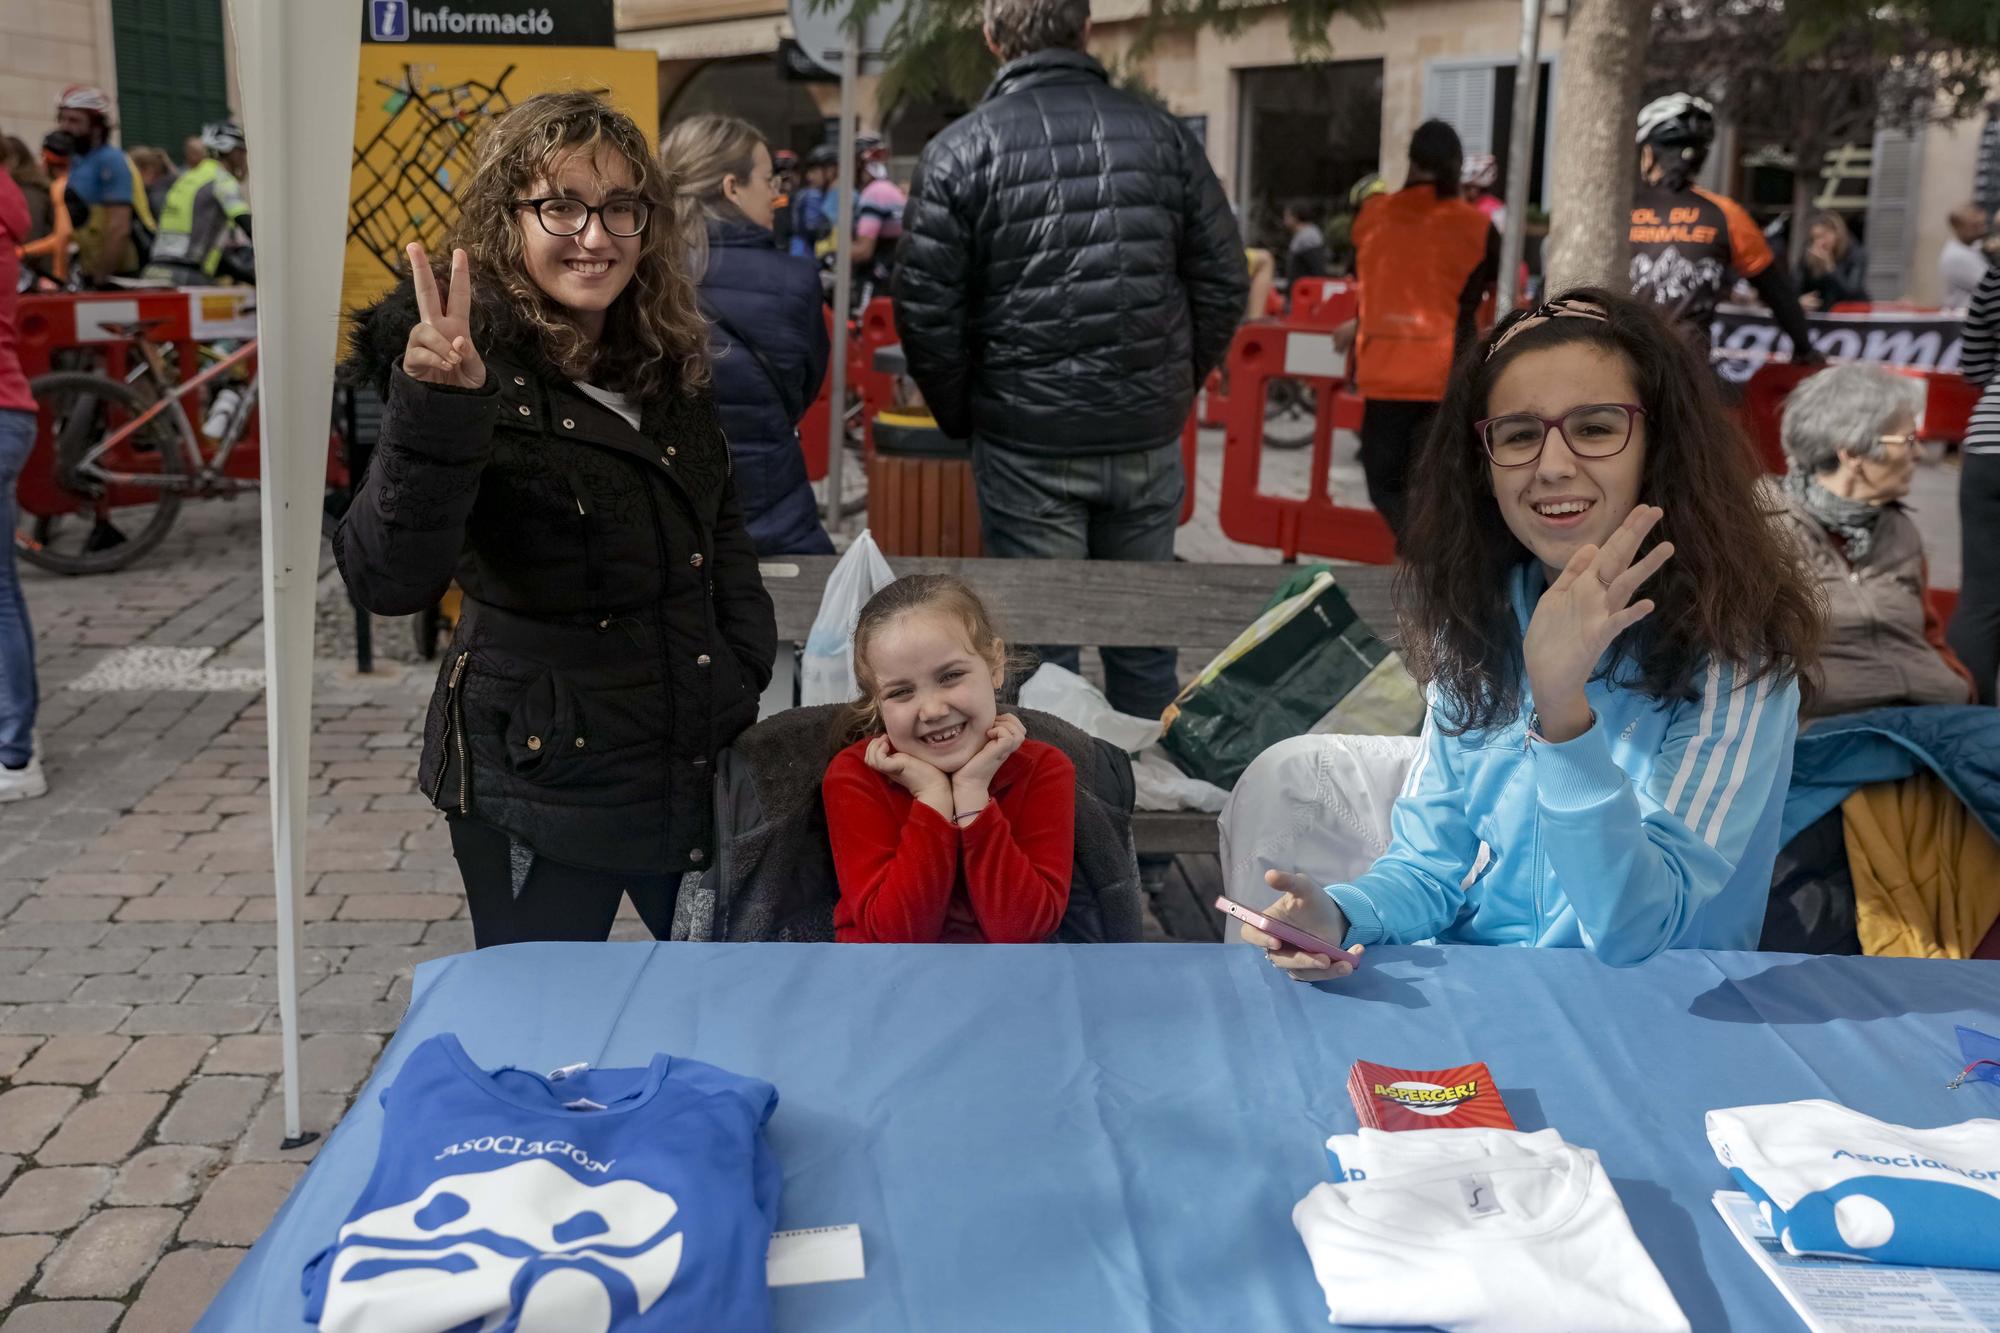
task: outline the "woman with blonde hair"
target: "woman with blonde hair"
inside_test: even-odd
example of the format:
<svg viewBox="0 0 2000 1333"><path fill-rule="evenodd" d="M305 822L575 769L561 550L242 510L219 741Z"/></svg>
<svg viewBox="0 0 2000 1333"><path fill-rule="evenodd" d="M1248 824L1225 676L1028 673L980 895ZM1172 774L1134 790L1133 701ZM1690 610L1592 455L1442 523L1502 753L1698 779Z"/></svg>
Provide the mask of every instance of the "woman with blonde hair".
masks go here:
<svg viewBox="0 0 2000 1333"><path fill-rule="evenodd" d="M682 200L632 119L584 92L529 97L486 127L459 197L449 270L436 270L421 244L410 245L411 274L394 293L357 316L348 368L383 392L386 408L373 462L334 540L338 562L358 603L379 614L408 615L431 607L456 578L464 609L431 700L419 773L423 793L446 812L479 946L526 940L604 940L625 894L657 937L667 936L681 876L704 869L713 854L710 784L713 756L752 720L773 664L776 627L736 495L730 459L709 386L706 331L684 263Z"/></svg>
<svg viewBox="0 0 2000 1333"><path fill-rule="evenodd" d="M1855 240L1842 217L1836 212L1822 211L1813 215L1808 228L1807 244L1799 266L1799 286L1802 306L1812 310L1830 310L1842 303L1868 301L1866 282L1868 262L1865 247Z"/></svg>
<svg viewBox="0 0 2000 1333"><path fill-rule="evenodd" d="M716 400L735 466L748 528L760 555L831 554L834 548L819 519L796 427L818 392L829 362L829 339L818 272L812 262L780 249L774 231L773 160L767 143L753 126L735 117L707 113L682 120L664 137L660 157L679 180L699 281L701 308L708 321Z"/></svg>

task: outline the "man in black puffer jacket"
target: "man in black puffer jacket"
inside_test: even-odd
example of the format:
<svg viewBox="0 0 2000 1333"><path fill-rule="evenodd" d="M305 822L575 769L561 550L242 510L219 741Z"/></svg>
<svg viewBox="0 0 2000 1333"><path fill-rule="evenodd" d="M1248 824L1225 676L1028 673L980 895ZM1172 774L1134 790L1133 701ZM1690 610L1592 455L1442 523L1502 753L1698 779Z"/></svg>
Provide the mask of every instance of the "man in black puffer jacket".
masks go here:
<svg viewBox="0 0 2000 1333"><path fill-rule="evenodd" d="M906 212L894 291L897 324L911 373L945 433L972 440L986 554L1028 558L1171 559L1184 486L1178 443L1198 384L1222 360L1248 297L1248 270L1237 225L1202 148L1170 113L1110 86L1105 69L1082 51L1089 32L1088 0L985 0L986 37L1004 64L978 107L933 138L919 161ZM1113 649L1103 652L1109 700L1128 713L1156 716L1178 692L1173 649ZM1074 668L1077 649L1044 649L1044 656Z"/></svg>

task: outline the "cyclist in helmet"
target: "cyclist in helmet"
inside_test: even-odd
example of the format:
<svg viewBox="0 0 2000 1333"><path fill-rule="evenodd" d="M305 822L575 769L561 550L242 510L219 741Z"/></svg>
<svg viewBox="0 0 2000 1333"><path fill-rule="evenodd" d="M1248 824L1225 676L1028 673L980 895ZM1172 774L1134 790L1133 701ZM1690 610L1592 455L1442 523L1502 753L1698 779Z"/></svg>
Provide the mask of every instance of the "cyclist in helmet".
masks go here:
<svg viewBox="0 0 2000 1333"><path fill-rule="evenodd" d="M856 141L856 189L852 256L856 280L857 305L864 305L874 293L889 291L894 269L896 252L903 234L903 216L907 201L904 191L890 179L888 167L889 152L881 137L861 134Z"/></svg>
<svg viewBox="0 0 2000 1333"><path fill-rule="evenodd" d="M1810 343L1806 318L1783 266L1778 265L1758 226L1738 202L1693 185L1716 134L1712 106L1701 98L1677 92L1649 103L1639 114L1637 132L1640 178L1630 219L1630 284L1635 297L1653 302L1661 312L1682 323L1701 346L1708 346L1715 308L1739 277L1751 283L1793 344L1793 362L1813 364L1821 360Z"/></svg>
<svg viewBox="0 0 2000 1333"><path fill-rule="evenodd" d="M830 233L832 210L828 205L828 192L837 175L838 151L834 146L823 144L810 151L804 160L801 182L793 194L790 252L797 256L814 257L819 242Z"/></svg>
<svg viewBox="0 0 2000 1333"><path fill-rule="evenodd" d="M1497 160L1493 154L1469 154L1464 158L1461 169L1460 188L1461 197L1485 215L1496 231L1505 231L1506 202L1493 190L1497 180Z"/></svg>
<svg viewBox="0 0 2000 1333"><path fill-rule="evenodd" d="M207 124L200 135L207 156L175 181L167 196L145 278L191 287L213 283L223 263L225 244L233 227L250 234L251 215L239 181L248 164L245 138L234 120Z"/></svg>
<svg viewBox="0 0 2000 1333"><path fill-rule="evenodd" d="M137 273L153 235L154 219L136 168L111 138L111 101L101 89L86 85L72 85L64 90L57 103L57 128L71 137L77 149L71 163L68 189L83 216L76 235L80 262L86 280L100 286L113 276Z"/></svg>

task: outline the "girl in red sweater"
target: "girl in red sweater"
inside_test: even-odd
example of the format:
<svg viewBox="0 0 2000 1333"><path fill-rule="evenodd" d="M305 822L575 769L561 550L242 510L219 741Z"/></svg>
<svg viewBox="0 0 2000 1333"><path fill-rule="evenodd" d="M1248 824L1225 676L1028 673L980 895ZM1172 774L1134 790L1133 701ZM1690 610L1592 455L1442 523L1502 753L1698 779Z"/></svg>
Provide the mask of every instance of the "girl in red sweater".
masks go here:
<svg viewBox="0 0 2000 1333"><path fill-rule="evenodd" d="M924 575L902 578L878 591L861 612L854 638L855 673L862 693L844 720L846 747L832 760L822 784L839 890L834 922L838 941L875 943L1038 942L1052 935L1065 914L1071 877L1076 773L1066 754L1044 743L1029 740L1018 716L998 713L996 693L1005 680L1009 657L978 598L964 583L950 576Z"/></svg>

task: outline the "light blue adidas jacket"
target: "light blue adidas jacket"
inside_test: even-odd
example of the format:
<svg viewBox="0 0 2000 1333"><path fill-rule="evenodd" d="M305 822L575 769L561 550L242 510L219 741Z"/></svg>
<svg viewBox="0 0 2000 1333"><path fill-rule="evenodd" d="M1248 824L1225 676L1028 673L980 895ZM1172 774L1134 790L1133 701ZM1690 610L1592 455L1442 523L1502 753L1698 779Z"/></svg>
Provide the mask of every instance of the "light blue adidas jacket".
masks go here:
<svg viewBox="0 0 2000 1333"><path fill-rule="evenodd" d="M1438 727L1436 697L1423 730L1424 748L1392 813L1392 844L1358 880L1326 889L1350 923L1347 945L1423 941L1589 948L1609 965L1633 965L1669 948L1755 949L1763 924L1797 731L1798 687L1769 677L1753 682L1728 667L1712 665L1695 681L1700 698L1667 701L1597 679L1585 691L1597 722L1587 733L1562 744L1527 741L1527 682L1519 719L1501 729L1450 737ZM1523 631L1547 582L1538 562L1517 569L1510 590Z"/></svg>

